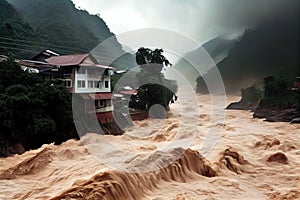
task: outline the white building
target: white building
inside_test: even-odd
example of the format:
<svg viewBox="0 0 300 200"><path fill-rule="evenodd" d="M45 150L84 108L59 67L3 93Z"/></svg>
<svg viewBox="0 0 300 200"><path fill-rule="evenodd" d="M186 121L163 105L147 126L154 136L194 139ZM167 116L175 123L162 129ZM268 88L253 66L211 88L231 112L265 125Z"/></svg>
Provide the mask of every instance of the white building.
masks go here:
<svg viewBox="0 0 300 200"><path fill-rule="evenodd" d="M87 105L91 105L91 102L94 101L95 108L90 108L86 105L86 112L90 112L95 109L98 119L103 123L110 122L114 119L112 114L113 108L111 100L112 99L111 88L111 82L110 75L113 68L106 66L100 65L94 57L89 54L75 54L73 55L53 56L44 60L50 65L58 67L58 76L63 80L65 85L68 89L70 93L80 94L85 101Z"/></svg>

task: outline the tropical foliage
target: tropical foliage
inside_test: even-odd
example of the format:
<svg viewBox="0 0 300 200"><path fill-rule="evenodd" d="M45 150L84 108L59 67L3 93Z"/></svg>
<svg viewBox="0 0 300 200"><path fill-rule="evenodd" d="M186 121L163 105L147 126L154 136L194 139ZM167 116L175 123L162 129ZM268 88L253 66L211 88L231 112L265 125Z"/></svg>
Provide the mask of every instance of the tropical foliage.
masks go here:
<svg viewBox="0 0 300 200"><path fill-rule="evenodd" d="M258 86L254 84L248 88L244 89L241 90L242 101L248 103L252 104L253 103L257 103L263 98L264 94L264 89L260 86Z"/></svg>
<svg viewBox="0 0 300 200"><path fill-rule="evenodd" d="M137 75L140 87L139 86L135 107L142 110L149 110L153 104L161 104L164 108L168 108L170 103L173 103L177 98L176 94L178 87L176 81L166 79L162 71L164 67L172 66L171 64L166 58L163 54L163 49L158 49L152 50L148 48L141 47L136 53L136 62L140 67L140 71Z"/></svg>
<svg viewBox="0 0 300 200"><path fill-rule="evenodd" d="M0 123L0 139L1 143L0 148L0 156L6 156L10 153L7 148L11 145L16 144L22 144L25 149L39 148L42 144L53 142L60 143L70 138L78 137L71 132L74 128L72 116L71 103L71 99L70 95L64 86L59 82L51 80L43 80L39 75L27 73L20 68L21 67L10 58L6 61L0 62L0 121L3 123Z"/></svg>
<svg viewBox="0 0 300 200"><path fill-rule="evenodd" d="M300 108L300 94L296 92L292 92L290 89L292 88L292 83L289 82L286 78L282 76L277 76L279 77L269 77L264 79L265 84L264 89L264 96L262 100L261 101L261 105L265 107L290 108L294 107L296 107Z"/></svg>

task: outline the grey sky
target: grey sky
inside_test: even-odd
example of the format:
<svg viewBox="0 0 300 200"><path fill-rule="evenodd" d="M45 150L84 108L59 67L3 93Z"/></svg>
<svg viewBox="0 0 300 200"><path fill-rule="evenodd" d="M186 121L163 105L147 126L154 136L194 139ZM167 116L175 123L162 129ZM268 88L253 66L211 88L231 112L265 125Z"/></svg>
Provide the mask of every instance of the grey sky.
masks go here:
<svg viewBox="0 0 300 200"><path fill-rule="evenodd" d="M99 13L101 17L105 20L112 32L116 34L131 30L142 28L163 28L173 30L181 33L192 38L198 42L202 43L216 36L224 34L228 36L235 35L240 32L246 27L250 28L267 19L272 19L276 20L276 17L283 17L294 11L299 3L299 0L109 0L72 0L77 6L94 14Z"/></svg>

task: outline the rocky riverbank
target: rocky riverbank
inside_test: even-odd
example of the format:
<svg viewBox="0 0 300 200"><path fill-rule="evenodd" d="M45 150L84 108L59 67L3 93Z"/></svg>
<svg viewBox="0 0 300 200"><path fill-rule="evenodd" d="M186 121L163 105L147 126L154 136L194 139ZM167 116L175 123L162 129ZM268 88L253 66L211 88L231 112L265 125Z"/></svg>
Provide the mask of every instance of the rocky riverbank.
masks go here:
<svg viewBox="0 0 300 200"><path fill-rule="evenodd" d="M263 105L263 104L259 102L261 101L248 103L243 100L229 104L226 109L241 110L249 110L253 112L253 117L256 118L265 119L265 121L272 122L285 122L296 123L300 123L300 110L295 107L285 107L281 108L275 107L271 107Z"/></svg>

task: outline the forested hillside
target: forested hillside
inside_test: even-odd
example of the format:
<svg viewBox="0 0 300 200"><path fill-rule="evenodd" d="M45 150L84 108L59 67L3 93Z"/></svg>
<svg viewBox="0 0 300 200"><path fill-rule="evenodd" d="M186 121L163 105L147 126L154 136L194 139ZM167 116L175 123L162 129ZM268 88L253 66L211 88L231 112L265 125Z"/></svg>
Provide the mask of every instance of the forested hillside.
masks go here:
<svg viewBox="0 0 300 200"><path fill-rule="evenodd" d="M17 57L25 57L33 54L45 48L40 44L48 41L33 30L29 24L25 23L14 8L5 0L0 0L0 54L9 54L13 55Z"/></svg>
<svg viewBox="0 0 300 200"><path fill-rule="evenodd" d="M289 16L286 16L280 19L267 21L262 23L252 30L247 29L242 37L234 45L227 57L219 63L217 66L222 76L227 92L238 92L241 88L246 88L268 76L272 76L281 75L293 81L299 72L299 43L298 45L299 37L299 15L293 15ZM205 91L206 87L201 76L198 80L198 91Z"/></svg>
<svg viewBox="0 0 300 200"><path fill-rule="evenodd" d="M0 41L2 47L8 49L16 55L16 57L27 58L39 52L44 49L50 49L62 54L84 53L89 52L93 49L100 43L106 39L112 37L112 45L108 48L102 49L100 57L105 57L116 51L120 54L125 54L126 59L122 58L112 64L113 66L123 68L134 65L134 57L130 54L126 54L117 40L114 34L110 32L109 28L99 15L91 15L86 11L77 9L71 0L53 0L49 1L45 0L8 0L9 4L4 0L0 0L3 5L0 9L2 26L1 37ZM109 65L110 63L105 62L101 64ZM8 20L11 26L5 24ZM0 52L5 55L5 49Z"/></svg>
<svg viewBox="0 0 300 200"><path fill-rule="evenodd" d="M59 143L71 138L78 138L73 122L71 96L65 87L58 81L47 79L42 79L38 74L34 74L23 71L18 64L11 59L7 59L9 60L0 62L0 131L0 157L16 153L21 153L25 150L37 148L46 143L50 143L54 142Z"/></svg>

